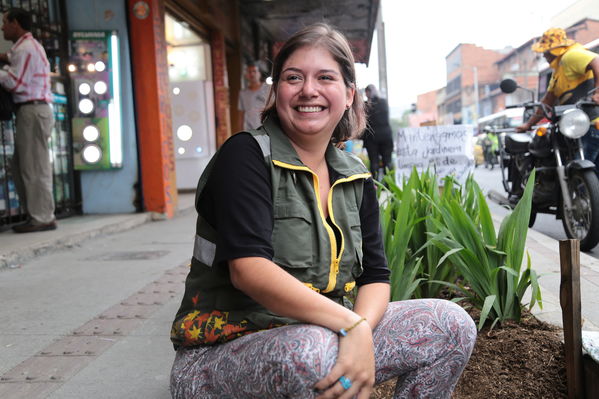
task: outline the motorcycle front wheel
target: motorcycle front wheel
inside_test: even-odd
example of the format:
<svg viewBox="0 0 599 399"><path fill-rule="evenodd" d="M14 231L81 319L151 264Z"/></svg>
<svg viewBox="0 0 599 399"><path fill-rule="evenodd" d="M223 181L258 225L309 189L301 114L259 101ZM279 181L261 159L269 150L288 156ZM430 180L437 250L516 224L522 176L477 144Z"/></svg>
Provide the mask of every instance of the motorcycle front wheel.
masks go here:
<svg viewBox="0 0 599 399"><path fill-rule="evenodd" d="M569 194L571 198L572 208L569 212L566 210L562 201L563 216L562 221L566 235L571 239L576 239L580 240L580 247L581 251L589 251L595 247L599 242L599 180L593 170L580 170L572 173L568 179L568 184Z"/></svg>

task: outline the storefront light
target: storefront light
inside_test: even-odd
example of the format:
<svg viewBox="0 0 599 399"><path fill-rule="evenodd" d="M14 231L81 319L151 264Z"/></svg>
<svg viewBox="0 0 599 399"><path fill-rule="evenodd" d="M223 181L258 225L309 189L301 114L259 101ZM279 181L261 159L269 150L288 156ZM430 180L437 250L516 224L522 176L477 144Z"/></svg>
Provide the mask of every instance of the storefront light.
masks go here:
<svg viewBox="0 0 599 399"><path fill-rule="evenodd" d="M193 134L191 127L187 125L181 125L177 130L177 137L182 141L189 141L191 138Z"/></svg>
<svg viewBox="0 0 599 399"><path fill-rule="evenodd" d="M105 63L101 61L97 61L94 66L95 66L95 70L99 72L103 72L106 68L106 67Z"/></svg>
<svg viewBox="0 0 599 399"><path fill-rule="evenodd" d="M273 80L271 76L270 76L266 78L265 82L267 85L271 85L273 84Z"/></svg>
<svg viewBox="0 0 599 399"><path fill-rule="evenodd" d="M83 130L82 134L84 139L87 141L91 142L95 141L99 138L100 134L100 133L97 127L93 125L87 125Z"/></svg>
<svg viewBox="0 0 599 399"><path fill-rule="evenodd" d="M67 67L68 71L71 72L76 72L77 70L77 68L75 64L69 64Z"/></svg>
<svg viewBox="0 0 599 399"><path fill-rule="evenodd" d="M112 32L110 40L110 56L112 61L110 70L111 78L111 88L113 99L108 105L109 123L110 155L110 162L113 167L121 167L123 162L122 137L122 126L121 103L120 92L121 88L120 77L120 61L119 40L116 32Z"/></svg>
<svg viewBox="0 0 599 399"><path fill-rule="evenodd" d="M185 148L183 147L179 147L178 150L178 154L183 155L185 152Z"/></svg>
<svg viewBox="0 0 599 399"><path fill-rule="evenodd" d="M97 81L94 85L94 90L97 94L102 95L106 93L107 89L107 84L103 81Z"/></svg>
<svg viewBox="0 0 599 399"><path fill-rule="evenodd" d="M174 87L173 90L173 94L175 95L179 95L180 93L180 88L178 87Z"/></svg>
<svg viewBox="0 0 599 399"><path fill-rule="evenodd" d="M197 146L195 149L196 153L201 153L203 150L204 149L200 146Z"/></svg>
<svg viewBox="0 0 599 399"><path fill-rule="evenodd" d="M83 83L79 85L78 90L80 94L84 95L88 95L91 91L91 86L87 83Z"/></svg>
<svg viewBox="0 0 599 399"><path fill-rule="evenodd" d="M89 114L94 111L94 106L93 102L89 99L85 98L87 99L83 99L80 101L78 106L80 111L84 114Z"/></svg>
<svg viewBox="0 0 599 399"><path fill-rule="evenodd" d="M102 151L101 149L98 145L92 144L85 146L82 152L82 155L83 159L86 163L93 164L99 162L102 157Z"/></svg>
<svg viewBox="0 0 599 399"><path fill-rule="evenodd" d="M89 72L95 72L95 65L93 63L89 63L87 66L88 73Z"/></svg>

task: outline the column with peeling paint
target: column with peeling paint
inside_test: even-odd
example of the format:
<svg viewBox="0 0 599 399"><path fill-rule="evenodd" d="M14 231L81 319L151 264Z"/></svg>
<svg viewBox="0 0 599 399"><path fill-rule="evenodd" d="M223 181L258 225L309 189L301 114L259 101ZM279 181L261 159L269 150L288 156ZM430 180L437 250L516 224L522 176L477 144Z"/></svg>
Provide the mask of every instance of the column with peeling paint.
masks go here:
<svg viewBox="0 0 599 399"><path fill-rule="evenodd" d="M144 210L172 217L177 209L177 194L175 168L175 160L172 133L170 98L168 91L168 69L164 31L164 5L161 0L150 0L146 1L128 0L132 62L137 129L138 135L142 190Z"/></svg>

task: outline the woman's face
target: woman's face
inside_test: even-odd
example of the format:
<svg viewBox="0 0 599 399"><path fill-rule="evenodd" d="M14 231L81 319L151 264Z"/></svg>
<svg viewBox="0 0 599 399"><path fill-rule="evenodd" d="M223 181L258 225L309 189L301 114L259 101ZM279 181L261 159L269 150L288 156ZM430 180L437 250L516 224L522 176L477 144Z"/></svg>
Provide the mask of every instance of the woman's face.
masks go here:
<svg viewBox="0 0 599 399"><path fill-rule="evenodd" d="M339 65L325 48L319 47L302 47L295 51L284 63L280 76L276 93L276 109L284 131L290 137L303 137L320 136L329 139L347 107L352 106L354 90L345 86Z"/></svg>

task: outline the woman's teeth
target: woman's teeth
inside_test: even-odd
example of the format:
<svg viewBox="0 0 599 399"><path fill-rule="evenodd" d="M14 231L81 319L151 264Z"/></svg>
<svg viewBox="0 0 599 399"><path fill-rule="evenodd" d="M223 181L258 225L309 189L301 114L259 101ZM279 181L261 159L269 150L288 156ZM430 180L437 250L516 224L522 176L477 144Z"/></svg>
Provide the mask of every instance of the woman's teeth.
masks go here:
<svg viewBox="0 0 599 399"><path fill-rule="evenodd" d="M319 106L299 106L298 109L299 112L319 112L323 110L323 107Z"/></svg>

